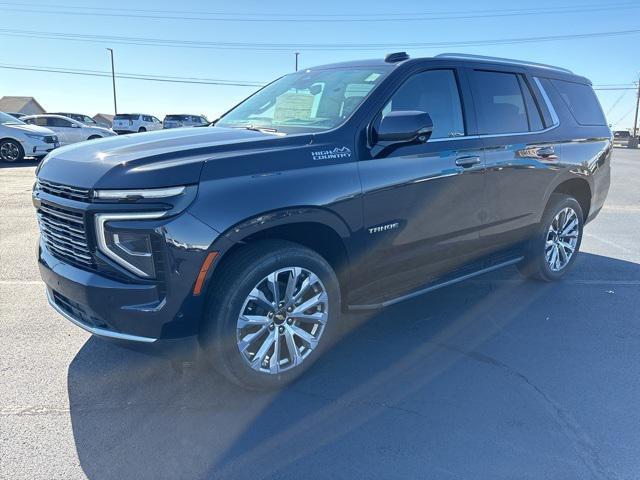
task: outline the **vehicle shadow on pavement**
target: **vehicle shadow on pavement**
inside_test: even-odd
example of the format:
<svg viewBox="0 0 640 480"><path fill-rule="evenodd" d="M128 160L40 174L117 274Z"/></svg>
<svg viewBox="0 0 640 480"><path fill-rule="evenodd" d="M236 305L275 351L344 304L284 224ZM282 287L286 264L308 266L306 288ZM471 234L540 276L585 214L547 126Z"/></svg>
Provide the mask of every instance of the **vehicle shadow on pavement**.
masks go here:
<svg viewBox="0 0 640 480"><path fill-rule="evenodd" d="M264 393L242 390L199 365L177 370L169 360L131 351L91 337L69 366L68 385L72 426L79 460L88 479L317 478L500 478L523 471L533 478L549 478L548 462L555 478L580 478L600 469L596 456L586 455L582 462L565 461L577 455L573 445L566 446L568 432L580 433L555 401L529 378L551 374L559 361L552 343L571 335L580 336L581 326L591 315L597 324L606 311L594 305L606 302L616 281L640 282L640 267L634 263L582 253L573 271L561 283L547 284L522 280L514 268L498 271L368 315L346 316L349 326L334 347L294 385L280 391ZM528 452L533 444L544 451L538 454Z"/></svg>
<svg viewBox="0 0 640 480"><path fill-rule="evenodd" d="M19 168L26 167L36 167L40 162L40 160L25 159L24 161L18 162L9 163L0 161L0 170L5 169Z"/></svg>

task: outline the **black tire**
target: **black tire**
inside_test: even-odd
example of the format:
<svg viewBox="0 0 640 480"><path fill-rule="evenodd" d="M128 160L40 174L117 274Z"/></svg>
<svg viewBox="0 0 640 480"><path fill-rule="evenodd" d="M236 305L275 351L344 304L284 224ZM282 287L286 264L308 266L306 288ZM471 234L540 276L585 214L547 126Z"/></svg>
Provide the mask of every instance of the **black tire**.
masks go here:
<svg viewBox="0 0 640 480"><path fill-rule="evenodd" d="M246 388L260 390L279 388L292 382L311 366L330 344L339 330L340 298L340 291L336 274L325 259L312 250L292 242L276 240L264 240L246 246L231 254L219 268L209 289L206 309L200 336L201 352L210 364L231 381ZM301 363L278 373L268 373L255 370L239 349L237 335L237 322L245 301L252 289L270 273L289 267L300 267L314 273L321 280L328 296L327 321L315 349L311 350Z"/></svg>
<svg viewBox="0 0 640 480"><path fill-rule="evenodd" d="M144 127L140 127L138 131L138 133L142 133L147 131L148 130Z"/></svg>
<svg viewBox="0 0 640 480"><path fill-rule="evenodd" d="M10 163L14 163L21 162L24 158L25 153L23 148L20 143L14 140L10 139L5 139L0 142L0 160ZM13 156L12 152L17 152L17 156Z"/></svg>
<svg viewBox="0 0 640 480"><path fill-rule="evenodd" d="M520 273L527 277L538 280L545 281L555 281L559 279L571 268L578 254L582 238L584 222L583 212L579 203L575 198L564 194L552 194L544 214L536 232L529 242L525 254L525 259L518 266ZM560 269L556 271L552 270L547 261L546 254L546 244L550 227L555 217L566 208L572 209L577 215L577 241L573 252L569 257L568 262Z"/></svg>

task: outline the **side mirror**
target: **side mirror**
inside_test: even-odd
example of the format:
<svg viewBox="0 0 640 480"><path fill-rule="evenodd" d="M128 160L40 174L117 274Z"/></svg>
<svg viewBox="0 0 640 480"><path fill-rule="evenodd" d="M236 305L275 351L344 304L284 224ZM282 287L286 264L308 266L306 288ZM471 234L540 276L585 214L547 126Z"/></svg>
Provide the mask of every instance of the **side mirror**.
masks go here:
<svg viewBox="0 0 640 480"><path fill-rule="evenodd" d="M377 131L377 142L386 144L399 143L407 143L416 141L422 143L426 142L432 134L433 128L433 123L429 114L421 111L393 111L383 117Z"/></svg>

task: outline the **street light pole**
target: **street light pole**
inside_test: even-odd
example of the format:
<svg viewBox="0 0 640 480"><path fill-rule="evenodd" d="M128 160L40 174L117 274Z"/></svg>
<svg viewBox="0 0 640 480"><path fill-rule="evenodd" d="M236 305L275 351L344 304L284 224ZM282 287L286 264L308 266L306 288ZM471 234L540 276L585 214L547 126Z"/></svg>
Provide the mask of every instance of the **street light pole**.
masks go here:
<svg viewBox="0 0 640 480"><path fill-rule="evenodd" d="M298 60L300 53L298 52L294 52L295 56L295 71L298 71Z"/></svg>
<svg viewBox="0 0 640 480"><path fill-rule="evenodd" d="M113 49L109 48L106 49L110 52L111 63L112 77L113 92L114 108L114 112L116 116L118 114L117 107L116 93L115 76Z"/></svg>
<svg viewBox="0 0 640 480"><path fill-rule="evenodd" d="M637 126L638 116L640 105L640 79L639 77L638 86L637 97L636 102L636 106L634 122L633 127L633 137L636 138L637 132Z"/></svg>

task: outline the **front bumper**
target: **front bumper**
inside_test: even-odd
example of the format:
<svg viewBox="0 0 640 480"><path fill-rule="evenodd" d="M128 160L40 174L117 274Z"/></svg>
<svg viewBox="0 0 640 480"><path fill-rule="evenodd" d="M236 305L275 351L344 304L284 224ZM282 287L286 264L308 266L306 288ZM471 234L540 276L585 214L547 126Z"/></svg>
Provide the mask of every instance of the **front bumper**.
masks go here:
<svg viewBox="0 0 640 480"><path fill-rule="evenodd" d="M51 289L47 288L47 297L49 305L65 318L81 328L94 335L109 338L120 340L141 342L146 343L154 343L158 339L148 337L126 334L103 328L96 327L82 315L82 311L79 311L67 302L65 302L55 293Z"/></svg>
<svg viewBox="0 0 640 480"><path fill-rule="evenodd" d="M38 250L38 263L41 276L47 288L48 299L53 308L70 321L93 334L105 338L151 344L160 339L176 339L197 335L206 295L193 295L193 288L203 262L207 255L209 247L219 234L185 211L176 216L157 222L155 229L164 239L158 247L164 266L161 276L154 280L142 279L114 264L96 248L93 232L88 235L89 248L99 261L97 270L70 263L50 251L45 241L41 238ZM44 198L52 198L41 191L35 201L37 209ZM89 209L85 214L87 225L92 225L94 213ZM65 200L66 204L80 206L80 202ZM97 205L84 203L83 207L90 209ZM110 274L103 269L111 267Z"/></svg>
<svg viewBox="0 0 640 480"><path fill-rule="evenodd" d="M48 143L30 139L22 142L22 144L26 157L42 157L44 156L56 148L60 147L60 142L52 143Z"/></svg>

